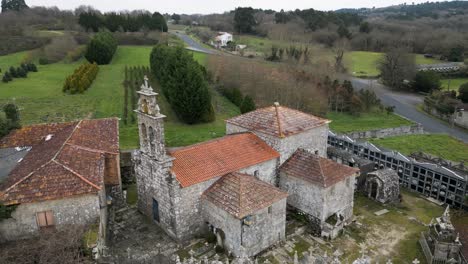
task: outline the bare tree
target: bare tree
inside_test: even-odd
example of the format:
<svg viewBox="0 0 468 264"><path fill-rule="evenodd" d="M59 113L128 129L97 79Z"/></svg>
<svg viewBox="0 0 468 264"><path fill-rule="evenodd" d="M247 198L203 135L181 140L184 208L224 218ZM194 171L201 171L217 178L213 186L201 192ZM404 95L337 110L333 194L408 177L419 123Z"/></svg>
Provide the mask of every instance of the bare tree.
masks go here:
<svg viewBox="0 0 468 264"><path fill-rule="evenodd" d="M336 72L341 73L345 72L344 62L344 58L345 52L349 51L349 43L348 39L344 38L341 38L334 43L333 48L334 57L335 63L334 67Z"/></svg>
<svg viewBox="0 0 468 264"><path fill-rule="evenodd" d="M404 87L406 81L412 80L416 72L415 67L415 58L414 54L408 53L407 49L397 47L390 50L386 53L378 63L378 67L381 72L381 77L384 83L390 87L399 89Z"/></svg>

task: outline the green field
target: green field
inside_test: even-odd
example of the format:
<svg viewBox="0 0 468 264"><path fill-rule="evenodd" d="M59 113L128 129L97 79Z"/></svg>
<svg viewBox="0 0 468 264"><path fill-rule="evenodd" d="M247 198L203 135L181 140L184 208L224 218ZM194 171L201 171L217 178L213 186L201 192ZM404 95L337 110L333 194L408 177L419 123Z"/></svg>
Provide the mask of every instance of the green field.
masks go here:
<svg viewBox="0 0 468 264"><path fill-rule="evenodd" d="M16 79L9 83L0 83L0 105L10 102L14 102L20 107L22 124L26 125L36 123L59 122L87 118L121 117L123 109L123 90L124 69L126 65L149 65L149 57L152 47L148 46L120 46L110 64L101 66L97 77L90 88L83 94L69 95L62 92L63 83L67 75L71 74L74 69L85 60L73 63L58 63L47 65L38 65L38 73L30 73L27 79ZM209 138L222 136L224 132L224 119L237 114L239 110L222 97L215 93L213 101L218 112L217 119L214 123L189 126L176 122L167 121L166 130L166 140L170 146L177 146L195 143ZM135 148L138 144L138 139L136 126L120 126L121 149ZM0 67L6 68L12 65L18 66L26 53L22 52L0 57ZM194 53L195 59L204 65L206 59L206 54Z"/></svg>
<svg viewBox="0 0 468 264"><path fill-rule="evenodd" d="M349 72L355 76L372 77L378 76L380 74L377 68L378 60L383 57L383 53L373 52L357 51L353 51L345 54L345 64ZM416 64L431 64L442 63L442 61L434 59L429 59L420 54L416 54L415 58L416 60Z"/></svg>
<svg viewBox="0 0 468 264"><path fill-rule="evenodd" d="M468 78L453 78L455 79L450 79L450 90L453 90L458 92L459 88L462 84L468 83ZM448 88L449 80L447 79L443 79L442 82L442 88L443 90L447 90Z"/></svg>
<svg viewBox="0 0 468 264"><path fill-rule="evenodd" d="M397 115L393 114L388 114L385 112L376 111L371 113L364 113L357 116L352 115L344 113L330 112L327 114L327 118L331 120L330 127L331 130L338 133L345 133L387 128L397 127L405 125L412 125L412 122Z"/></svg>
<svg viewBox="0 0 468 264"><path fill-rule="evenodd" d="M429 154L457 162L468 162L468 144L467 144L447 135L441 134L431 134L429 135L413 135L392 137L381 139L373 139L369 141L383 147L397 150L404 154L408 155L414 152L422 151Z"/></svg>

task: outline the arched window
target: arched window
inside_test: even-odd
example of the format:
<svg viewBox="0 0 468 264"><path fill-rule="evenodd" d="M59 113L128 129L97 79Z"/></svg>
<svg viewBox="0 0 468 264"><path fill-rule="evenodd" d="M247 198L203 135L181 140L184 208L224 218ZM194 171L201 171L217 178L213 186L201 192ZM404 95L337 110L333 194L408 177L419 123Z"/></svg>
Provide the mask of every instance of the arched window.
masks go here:
<svg viewBox="0 0 468 264"><path fill-rule="evenodd" d="M149 130L149 136L150 150L152 154L156 154L155 151L155 143L154 130L150 125Z"/></svg>
<svg viewBox="0 0 468 264"><path fill-rule="evenodd" d="M141 146L144 150L146 150L148 146L148 142L147 131L146 127L144 123L143 122L140 126L141 134L140 142Z"/></svg>
<svg viewBox="0 0 468 264"><path fill-rule="evenodd" d="M149 113L148 106L148 101L147 103L146 99L142 99L141 104L141 110L142 112L147 114Z"/></svg>

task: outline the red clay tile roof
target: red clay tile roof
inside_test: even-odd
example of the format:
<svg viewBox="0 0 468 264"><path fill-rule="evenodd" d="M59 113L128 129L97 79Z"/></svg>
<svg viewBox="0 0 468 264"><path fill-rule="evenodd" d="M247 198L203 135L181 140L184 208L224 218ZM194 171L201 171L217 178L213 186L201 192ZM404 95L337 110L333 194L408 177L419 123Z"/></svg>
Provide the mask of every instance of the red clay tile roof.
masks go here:
<svg viewBox="0 0 468 264"><path fill-rule="evenodd" d="M280 171L285 173L289 176L296 177L312 183L317 184L325 188L333 185L359 172L359 169L340 164L329 159L323 158L319 156L302 149L299 149L281 166Z"/></svg>
<svg viewBox="0 0 468 264"><path fill-rule="evenodd" d="M286 137L297 134L310 129L321 126L330 122L331 121L321 118L296 110L281 106L272 106L253 111L233 118L225 122L240 126L249 130L250 131L256 131L279 137Z"/></svg>
<svg viewBox="0 0 468 264"><path fill-rule="evenodd" d="M236 217L236 218L241 219L255 212L256 211L270 206L276 202L286 198L288 194L269 184L259 180L252 176L235 172L223 176L204 192L201 198L207 200Z"/></svg>
<svg viewBox="0 0 468 264"><path fill-rule="evenodd" d="M28 146L32 148L9 174L7 178L0 186L0 201L6 204L24 203L62 198L72 195L96 192L102 188L103 184L105 154L118 152L118 119L85 120L78 122L55 124L34 125L15 130L0 140L0 148L7 148Z"/></svg>
<svg viewBox="0 0 468 264"><path fill-rule="evenodd" d="M279 154L262 140L252 133L237 134L229 135L222 138L171 151L170 155L175 158L173 164L172 171L183 188L191 185L203 182L226 174L270 160L278 158Z"/></svg>

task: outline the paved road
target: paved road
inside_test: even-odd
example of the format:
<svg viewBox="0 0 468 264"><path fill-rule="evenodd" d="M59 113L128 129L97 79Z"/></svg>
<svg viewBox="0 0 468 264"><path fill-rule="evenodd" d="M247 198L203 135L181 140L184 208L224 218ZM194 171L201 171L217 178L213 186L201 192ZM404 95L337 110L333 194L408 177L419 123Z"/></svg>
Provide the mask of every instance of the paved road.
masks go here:
<svg viewBox="0 0 468 264"><path fill-rule="evenodd" d="M361 79L357 78L352 78L351 80L355 89L372 89L381 100L384 105L396 106L395 111L398 114L423 125L425 131L433 133L445 133L457 138L467 143L468 143L468 133L464 130L460 128L451 126L443 121L427 115L417 110L417 106L423 102L423 96L415 94L392 91L390 89L374 80Z"/></svg>
<svg viewBox="0 0 468 264"><path fill-rule="evenodd" d="M179 31L172 31L169 33L171 33L177 36L181 39L186 43L188 47L187 48L191 50L192 50L209 54L218 54L217 51L205 47L196 41L194 40L189 36Z"/></svg>

